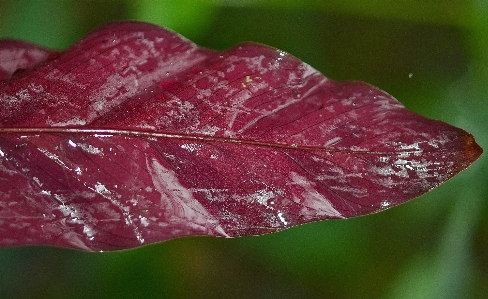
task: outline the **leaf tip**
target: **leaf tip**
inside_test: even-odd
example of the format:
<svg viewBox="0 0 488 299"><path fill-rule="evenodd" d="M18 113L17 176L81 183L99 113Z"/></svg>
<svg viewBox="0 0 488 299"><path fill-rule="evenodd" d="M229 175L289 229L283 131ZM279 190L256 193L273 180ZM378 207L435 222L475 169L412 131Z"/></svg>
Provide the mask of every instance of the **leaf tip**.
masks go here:
<svg viewBox="0 0 488 299"><path fill-rule="evenodd" d="M467 134L465 138L465 144L464 153L467 159L472 163L478 159L481 155L483 153L483 149L477 144L474 138L471 134Z"/></svg>

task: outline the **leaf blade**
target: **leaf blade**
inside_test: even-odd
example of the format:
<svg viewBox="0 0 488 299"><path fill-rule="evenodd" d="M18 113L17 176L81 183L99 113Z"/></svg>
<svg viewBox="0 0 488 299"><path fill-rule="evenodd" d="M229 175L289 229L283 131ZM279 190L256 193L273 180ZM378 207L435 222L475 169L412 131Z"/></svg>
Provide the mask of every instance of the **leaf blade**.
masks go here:
<svg viewBox="0 0 488 299"><path fill-rule="evenodd" d="M407 110L390 95L363 82L334 82L287 53L262 45L245 43L223 52L202 49L178 35L154 25L130 22L108 25L94 32L58 56L21 77L8 81L0 87L2 106L0 122L1 178L0 245L43 244L90 250L118 250L188 235L211 235L229 237L268 233L309 222L333 218L347 218L381 211L427 192L467 167L478 158L482 151L469 133L441 122L426 119Z"/></svg>

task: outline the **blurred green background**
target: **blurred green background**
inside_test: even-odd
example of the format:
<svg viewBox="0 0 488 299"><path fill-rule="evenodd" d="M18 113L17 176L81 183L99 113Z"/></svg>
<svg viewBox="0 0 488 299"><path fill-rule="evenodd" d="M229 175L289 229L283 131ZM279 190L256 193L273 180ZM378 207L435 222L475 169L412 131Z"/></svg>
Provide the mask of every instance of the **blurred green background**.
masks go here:
<svg viewBox="0 0 488 299"><path fill-rule="evenodd" d="M129 251L106 253L89 253L46 247L0 248L0 298L326 298L488 298L488 194L486 153L473 166L431 193L401 206L375 215L340 221L327 221L305 225L267 236L232 239L197 237L178 239ZM431 118L443 120L471 132L482 147L488 148L488 0L415 1L357 0L353 1L241 0L176 0L172 1L126 0L38 0L0 0L0 36L20 38L58 49L65 48L101 24L115 20L134 19L152 22L171 28L199 44L213 49L224 49L243 41L255 41L271 45L293 54L334 80L365 80L390 93L412 110Z"/></svg>

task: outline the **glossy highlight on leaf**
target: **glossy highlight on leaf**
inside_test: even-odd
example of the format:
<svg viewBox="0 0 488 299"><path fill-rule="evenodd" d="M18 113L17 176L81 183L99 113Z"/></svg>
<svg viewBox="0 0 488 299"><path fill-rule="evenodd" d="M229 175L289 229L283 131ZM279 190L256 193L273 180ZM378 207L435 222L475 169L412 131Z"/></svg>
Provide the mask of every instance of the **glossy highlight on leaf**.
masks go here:
<svg viewBox="0 0 488 299"><path fill-rule="evenodd" d="M335 218L340 219L375 213L417 197L431 190L469 166L481 155L482 151L469 133L442 122L428 119L409 111L390 95L366 83L333 81L288 53L260 44L244 43L222 52L202 48L169 30L148 23L124 22L102 26L60 54L28 43L8 40L0 42L0 246L43 244L91 251L120 250L184 236L202 235L232 237L270 233L308 222Z"/></svg>

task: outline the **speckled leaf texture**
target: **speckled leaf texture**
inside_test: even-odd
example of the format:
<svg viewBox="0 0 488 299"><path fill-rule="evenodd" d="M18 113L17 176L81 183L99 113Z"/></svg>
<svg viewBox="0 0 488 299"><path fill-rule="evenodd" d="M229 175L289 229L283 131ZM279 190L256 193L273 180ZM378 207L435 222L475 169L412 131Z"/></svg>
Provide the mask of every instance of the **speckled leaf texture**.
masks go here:
<svg viewBox="0 0 488 299"><path fill-rule="evenodd" d="M184 236L203 235L229 237L266 234L309 222L334 218L347 218L378 212L426 193L466 168L483 153L469 133L442 122L427 119L405 109L403 105L386 93L366 83L333 81L288 53L260 44L244 43L222 52L201 48L179 35L158 26L135 21L104 25L63 52L54 52L24 42L5 40L0 42L0 246L39 244L93 251L120 250Z"/></svg>

